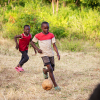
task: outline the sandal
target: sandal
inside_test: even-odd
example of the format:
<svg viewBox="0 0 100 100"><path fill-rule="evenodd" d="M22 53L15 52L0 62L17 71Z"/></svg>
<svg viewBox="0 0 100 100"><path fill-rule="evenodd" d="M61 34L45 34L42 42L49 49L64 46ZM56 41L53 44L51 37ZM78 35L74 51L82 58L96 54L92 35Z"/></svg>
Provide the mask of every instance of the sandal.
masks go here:
<svg viewBox="0 0 100 100"><path fill-rule="evenodd" d="M55 91L61 91L61 89L58 85L56 88L55 86Z"/></svg>
<svg viewBox="0 0 100 100"><path fill-rule="evenodd" d="M15 70L18 72L20 72L20 71L17 66L16 68L15 66Z"/></svg>
<svg viewBox="0 0 100 100"><path fill-rule="evenodd" d="M46 74L45 75L43 70L43 73L44 79L48 79L48 73ZM45 69L47 68L42 68Z"/></svg>
<svg viewBox="0 0 100 100"><path fill-rule="evenodd" d="M18 70L21 72L25 70L21 67L18 67Z"/></svg>

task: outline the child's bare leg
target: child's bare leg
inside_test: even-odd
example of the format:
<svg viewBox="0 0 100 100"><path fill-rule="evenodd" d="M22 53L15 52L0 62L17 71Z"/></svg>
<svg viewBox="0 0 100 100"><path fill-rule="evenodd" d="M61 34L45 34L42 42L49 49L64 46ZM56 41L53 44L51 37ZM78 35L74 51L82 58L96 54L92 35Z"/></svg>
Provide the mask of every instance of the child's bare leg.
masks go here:
<svg viewBox="0 0 100 100"><path fill-rule="evenodd" d="M48 63L47 68L49 68L44 71L47 72L45 71L49 72L49 75L54 85L54 87L57 87L57 85L55 81L54 75L53 74L53 70L51 64L49 64Z"/></svg>
<svg viewBox="0 0 100 100"><path fill-rule="evenodd" d="M43 69L44 74L47 74L48 71L49 73L48 69L44 68ZM54 67L52 67L52 68L54 72Z"/></svg>
<svg viewBox="0 0 100 100"><path fill-rule="evenodd" d="M44 74L47 74L48 71L49 73L48 69L44 68L43 69Z"/></svg>

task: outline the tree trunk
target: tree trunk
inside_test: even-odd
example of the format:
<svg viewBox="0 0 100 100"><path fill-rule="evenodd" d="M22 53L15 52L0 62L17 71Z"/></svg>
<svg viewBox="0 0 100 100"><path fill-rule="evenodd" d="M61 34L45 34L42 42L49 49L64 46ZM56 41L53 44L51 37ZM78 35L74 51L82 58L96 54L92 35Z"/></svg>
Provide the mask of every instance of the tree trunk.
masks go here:
<svg viewBox="0 0 100 100"><path fill-rule="evenodd" d="M52 0L52 3L53 13L54 15L54 0Z"/></svg>
<svg viewBox="0 0 100 100"><path fill-rule="evenodd" d="M51 0L48 1L53 2Z"/></svg>
<svg viewBox="0 0 100 100"><path fill-rule="evenodd" d="M55 5L56 4L56 0L54 0Z"/></svg>
<svg viewBox="0 0 100 100"><path fill-rule="evenodd" d="M76 0L76 5L79 6L80 6L80 0Z"/></svg>
<svg viewBox="0 0 100 100"><path fill-rule="evenodd" d="M56 12L58 13L59 1L60 0L57 0Z"/></svg>
<svg viewBox="0 0 100 100"><path fill-rule="evenodd" d="M63 7L66 7L66 1L63 1Z"/></svg>
<svg viewBox="0 0 100 100"><path fill-rule="evenodd" d="M8 0L8 5L10 2L10 0Z"/></svg>

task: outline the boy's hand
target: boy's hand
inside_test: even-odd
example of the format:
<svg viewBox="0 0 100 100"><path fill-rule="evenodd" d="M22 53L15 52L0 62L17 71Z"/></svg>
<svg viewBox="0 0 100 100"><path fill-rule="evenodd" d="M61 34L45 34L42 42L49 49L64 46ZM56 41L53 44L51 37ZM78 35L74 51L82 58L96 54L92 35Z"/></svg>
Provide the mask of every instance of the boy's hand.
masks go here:
<svg viewBox="0 0 100 100"><path fill-rule="evenodd" d="M40 49L36 50L39 52L37 53L42 53L42 50Z"/></svg>
<svg viewBox="0 0 100 100"><path fill-rule="evenodd" d="M20 48L19 47L18 42L16 45L16 49Z"/></svg>
<svg viewBox="0 0 100 100"><path fill-rule="evenodd" d="M60 60L60 56L61 55L57 54L58 60Z"/></svg>

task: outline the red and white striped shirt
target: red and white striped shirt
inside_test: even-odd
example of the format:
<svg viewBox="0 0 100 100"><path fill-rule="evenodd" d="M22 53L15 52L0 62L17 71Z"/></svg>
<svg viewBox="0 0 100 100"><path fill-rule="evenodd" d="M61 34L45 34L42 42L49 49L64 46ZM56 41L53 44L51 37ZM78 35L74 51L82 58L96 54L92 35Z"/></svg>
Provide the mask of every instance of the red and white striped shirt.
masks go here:
<svg viewBox="0 0 100 100"><path fill-rule="evenodd" d="M54 53L51 45L56 42L55 39L55 38L54 34L49 32L48 34L43 34L42 32L37 34L36 34L32 40L33 42L37 42L38 41L40 49L42 50L42 54L40 54L42 58L44 56L49 56L50 57L54 56Z"/></svg>

